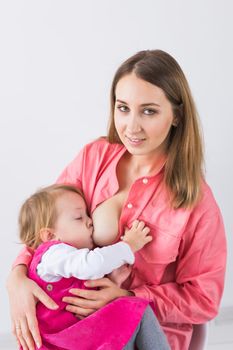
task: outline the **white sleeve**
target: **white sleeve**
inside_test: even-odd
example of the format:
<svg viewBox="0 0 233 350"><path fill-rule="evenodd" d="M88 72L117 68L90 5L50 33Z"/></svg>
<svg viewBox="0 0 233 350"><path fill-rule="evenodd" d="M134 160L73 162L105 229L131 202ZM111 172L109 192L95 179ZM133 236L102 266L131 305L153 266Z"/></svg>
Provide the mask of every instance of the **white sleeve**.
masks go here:
<svg viewBox="0 0 233 350"><path fill-rule="evenodd" d="M86 248L78 249L64 243L57 244L52 246L46 251L37 267L37 274L44 280L50 282L58 281L63 277L68 278L72 276L84 280L101 278L115 269L127 263L129 264L133 264L135 259L132 251L129 245L124 242L118 242L116 244L92 250Z"/></svg>

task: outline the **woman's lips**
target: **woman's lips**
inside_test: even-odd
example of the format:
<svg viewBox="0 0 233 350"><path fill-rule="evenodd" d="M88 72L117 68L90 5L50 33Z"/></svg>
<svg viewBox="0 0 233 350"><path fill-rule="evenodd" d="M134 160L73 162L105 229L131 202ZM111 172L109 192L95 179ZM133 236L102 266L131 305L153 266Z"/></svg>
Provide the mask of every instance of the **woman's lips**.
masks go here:
<svg viewBox="0 0 233 350"><path fill-rule="evenodd" d="M126 137L130 145L137 146L141 145L145 140L145 138L134 137L130 137L126 135Z"/></svg>

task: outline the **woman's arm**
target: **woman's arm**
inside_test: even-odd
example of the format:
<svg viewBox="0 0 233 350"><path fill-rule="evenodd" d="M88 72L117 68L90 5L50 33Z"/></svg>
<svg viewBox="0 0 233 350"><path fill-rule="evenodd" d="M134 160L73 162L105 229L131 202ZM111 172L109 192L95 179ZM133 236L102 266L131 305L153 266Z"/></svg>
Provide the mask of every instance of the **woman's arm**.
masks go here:
<svg viewBox="0 0 233 350"><path fill-rule="evenodd" d="M38 285L27 277L27 267L24 265L17 265L10 273L7 282L7 288L9 296L11 314L12 324L12 330L17 339L25 350L35 350L35 343L38 349L41 345L41 340L36 317L36 303L39 299L44 305L50 309L56 309L58 306Z"/></svg>
<svg viewBox="0 0 233 350"><path fill-rule="evenodd" d="M22 345L24 350L35 349L35 343L41 344L41 339L35 314L35 305L37 300L40 300L43 304L49 308L54 309L57 307L53 300L48 297L41 288L36 285L36 283L27 278L27 267L31 259L30 250L25 249L22 254L21 252L14 263L13 268L9 275L7 282L7 286L10 304L13 332ZM81 188L81 173L84 150L83 148L74 161L63 171L57 182L62 182L71 183Z"/></svg>
<svg viewBox="0 0 233 350"><path fill-rule="evenodd" d="M161 322L180 323L189 323L194 324L203 323L215 317L217 313L223 291L226 263L226 241L222 219L220 212L216 210L204 214L194 227L192 221L187 224L187 231L183 236L179 250L179 256L177 260L176 275L175 282L164 283L159 285L143 285L132 290L136 296L149 299L153 302L156 315Z"/></svg>

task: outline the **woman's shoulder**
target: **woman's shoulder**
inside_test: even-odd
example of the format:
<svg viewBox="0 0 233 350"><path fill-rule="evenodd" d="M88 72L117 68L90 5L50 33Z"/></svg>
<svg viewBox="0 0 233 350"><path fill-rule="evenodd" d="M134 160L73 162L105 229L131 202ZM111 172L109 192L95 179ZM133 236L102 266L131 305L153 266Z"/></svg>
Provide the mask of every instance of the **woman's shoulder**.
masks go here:
<svg viewBox="0 0 233 350"><path fill-rule="evenodd" d="M103 154L108 153L116 152L122 149L123 146L121 144L111 143L107 140L107 137L103 136L102 136L98 138L90 142L91 143L86 144L85 149L87 153L95 151L95 154L99 153L103 155Z"/></svg>
<svg viewBox="0 0 233 350"><path fill-rule="evenodd" d="M211 188L204 178L201 184L201 194L200 199L195 209L196 210L200 211L203 213L211 213L212 216L214 212L216 213L220 212L220 210L215 198L214 194Z"/></svg>
<svg viewBox="0 0 233 350"><path fill-rule="evenodd" d="M104 147L111 145L110 144L105 136L101 136L87 143L85 147L87 148L91 148Z"/></svg>

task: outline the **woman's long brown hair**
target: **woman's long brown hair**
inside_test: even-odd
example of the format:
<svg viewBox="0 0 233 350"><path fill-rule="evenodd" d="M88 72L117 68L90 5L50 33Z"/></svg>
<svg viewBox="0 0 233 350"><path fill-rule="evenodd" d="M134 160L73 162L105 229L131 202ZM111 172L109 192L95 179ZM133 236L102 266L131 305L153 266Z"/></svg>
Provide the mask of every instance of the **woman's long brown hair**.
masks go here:
<svg viewBox="0 0 233 350"><path fill-rule="evenodd" d="M137 77L157 86L162 89L172 106L174 115L178 122L176 126L172 126L170 131L165 169L164 181L172 197L172 206L175 208L191 208L196 204L200 196L201 190L201 180L203 176L202 166L203 164L203 147L202 138L197 111L195 105L187 80L181 68L174 58L166 52L159 50L145 50L137 53L125 61L118 69L113 80L111 90L111 108L110 119L107 138L110 143L121 143L114 124L115 92L118 81L123 77L133 72Z"/></svg>

